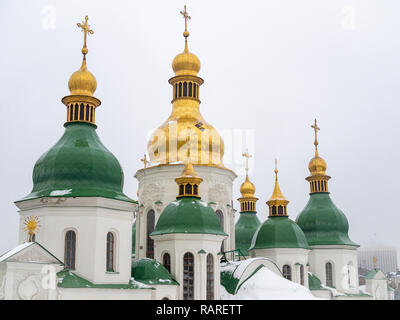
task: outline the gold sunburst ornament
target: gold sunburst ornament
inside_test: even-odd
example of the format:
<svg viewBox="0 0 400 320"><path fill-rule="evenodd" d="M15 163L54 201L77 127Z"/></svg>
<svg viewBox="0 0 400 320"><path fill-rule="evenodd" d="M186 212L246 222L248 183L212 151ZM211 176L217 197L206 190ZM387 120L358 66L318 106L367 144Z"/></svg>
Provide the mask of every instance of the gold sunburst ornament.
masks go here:
<svg viewBox="0 0 400 320"><path fill-rule="evenodd" d="M24 219L24 231L27 232L29 237L28 240L30 242L34 241L34 235L38 232L40 227L39 223L40 221L39 217L35 216L30 216Z"/></svg>

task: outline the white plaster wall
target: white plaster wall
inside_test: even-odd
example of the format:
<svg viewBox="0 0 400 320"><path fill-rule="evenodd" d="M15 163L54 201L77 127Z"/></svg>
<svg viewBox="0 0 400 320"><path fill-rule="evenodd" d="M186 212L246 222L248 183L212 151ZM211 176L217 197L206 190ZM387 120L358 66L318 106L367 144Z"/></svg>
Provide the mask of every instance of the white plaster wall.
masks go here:
<svg viewBox="0 0 400 320"><path fill-rule="evenodd" d="M325 266L327 262L331 262L333 269L333 285L339 292L355 294L359 294L358 281L358 271L357 250L355 247L347 246L313 246L309 256L310 271L318 277L325 286L326 284L326 275ZM349 263L354 267L347 268ZM348 274L348 270L350 270L350 275Z"/></svg>
<svg viewBox="0 0 400 320"><path fill-rule="evenodd" d="M178 193L178 187L174 179L180 176L184 168L183 164L167 165L156 166L138 170L135 175L139 182L139 202L140 206L137 214L136 231L136 260L146 256L147 220L146 214L152 209L155 211L155 222L157 223L159 217L165 207L177 197ZM234 231L235 217L232 198L232 188L233 180L238 176L231 170L214 167L202 166L194 166L197 175L204 180L199 187L199 194L202 200L208 203L215 202L210 206L215 210L222 210L224 217L224 230L229 236L224 243L225 252L235 249L235 235Z"/></svg>
<svg viewBox="0 0 400 320"><path fill-rule="evenodd" d="M152 291L152 299L155 300L162 300L163 298L167 298L170 300L176 300L178 299L179 287L178 285L153 285L151 286L157 289Z"/></svg>
<svg viewBox="0 0 400 320"><path fill-rule="evenodd" d="M69 230L74 230L76 234L76 273L94 283L129 283L131 268L131 233L134 205L130 203L115 200L100 198L49 198L45 199L38 199L16 203L20 209L20 230L19 243L27 242L27 236L23 229L23 220L30 215L38 216L40 220L40 229L36 236L36 240L59 259L64 262L65 233ZM111 231L116 235L115 258L115 273L106 272L106 234Z"/></svg>
<svg viewBox="0 0 400 320"><path fill-rule="evenodd" d="M389 300L389 297L387 287L387 280L385 279L366 279L366 291L372 295L374 300Z"/></svg>
<svg viewBox="0 0 400 320"><path fill-rule="evenodd" d="M300 248L272 248L270 249L256 249L250 250L250 254L254 257L265 257L270 259L276 263L282 273L283 271L283 266L288 265L291 267L292 281L301 284L300 273L300 264L304 266L304 286L308 287L308 266L307 268L309 250Z"/></svg>
<svg viewBox="0 0 400 320"><path fill-rule="evenodd" d="M221 243L225 236L221 236L205 234L168 234L166 235L160 235L151 237L155 240L155 259L162 262L162 257L165 252L169 253L171 258L171 275L178 281L180 285L178 289L178 299L183 300L183 258L185 253L189 252L193 254L194 258L194 300L206 300L206 258L209 253L213 254L214 262L214 299L219 299L220 295L220 260L221 256L217 254L220 251ZM200 250L203 250L207 253L199 253Z"/></svg>

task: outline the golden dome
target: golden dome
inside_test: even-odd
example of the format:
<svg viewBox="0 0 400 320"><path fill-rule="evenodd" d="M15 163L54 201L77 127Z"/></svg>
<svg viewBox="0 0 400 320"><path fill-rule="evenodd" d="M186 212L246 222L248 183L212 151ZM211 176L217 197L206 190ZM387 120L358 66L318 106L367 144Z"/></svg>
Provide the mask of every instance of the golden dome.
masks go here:
<svg viewBox="0 0 400 320"><path fill-rule="evenodd" d="M174 59L172 63L172 68L175 73L177 76L184 75L190 75L195 76L197 75L199 71L201 66L199 58L194 54L189 52L188 50L187 41L185 43L185 48L184 52L177 55Z"/></svg>
<svg viewBox="0 0 400 320"><path fill-rule="evenodd" d="M246 179L245 180L242 184L240 188L240 191L243 198L253 198L255 193L256 188L255 187L253 183L249 180L248 175L246 175Z"/></svg>
<svg viewBox="0 0 400 320"><path fill-rule="evenodd" d="M72 74L69 80L68 85L71 95L79 95L92 96L97 88L97 83L96 79L92 73L87 69L86 63L86 59L84 58L80 69Z"/></svg>
<svg viewBox="0 0 400 320"><path fill-rule="evenodd" d="M310 160L308 167L311 174L312 175L325 175L326 170L327 168L327 164L325 160L320 157L319 158L318 152L315 157Z"/></svg>
<svg viewBox="0 0 400 320"><path fill-rule="evenodd" d="M278 174L278 170L276 168L275 170L275 185L274 190L272 195L268 201L267 203L271 201L278 200L288 201L286 199L283 195L281 191L279 186L277 174Z"/></svg>

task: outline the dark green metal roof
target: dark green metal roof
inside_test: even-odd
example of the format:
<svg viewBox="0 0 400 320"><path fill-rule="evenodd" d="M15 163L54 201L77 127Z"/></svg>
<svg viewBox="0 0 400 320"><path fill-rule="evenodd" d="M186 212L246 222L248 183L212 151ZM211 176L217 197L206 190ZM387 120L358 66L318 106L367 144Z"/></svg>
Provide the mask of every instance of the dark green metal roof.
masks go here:
<svg viewBox="0 0 400 320"><path fill-rule="evenodd" d="M323 287L322 288L322 284L319 278L315 275L310 272L308 274L308 279L309 289L312 290L329 290Z"/></svg>
<svg viewBox="0 0 400 320"><path fill-rule="evenodd" d="M223 230L219 219L211 207L205 202L195 197L183 197L177 199L169 204L163 211L158 220L155 229L150 235L156 235L176 233L209 234L222 235L227 235Z"/></svg>
<svg viewBox="0 0 400 320"><path fill-rule="evenodd" d="M253 237L256 231L261 223L258 218L256 212L241 212L239 219L235 225L235 235L236 249L240 249L241 253L247 256L249 255L248 250L250 248Z"/></svg>
<svg viewBox="0 0 400 320"><path fill-rule="evenodd" d="M303 231L310 246L317 245L340 245L359 246L349 239L348 233L349 225L346 217L333 203L328 193L315 193L310 195L310 199L305 208L296 219L297 223Z"/></svg>
<svg viewBox="0 0 400 320"><path fill-rule="evenodd" d="M132 278L136 281L150 285L179 285L178 282L173 279L167 269L161 264L155 260L147 258L144 258L137 260L132 263L131 274Z"/></svg>
<svg viewBox="0 0 400 320"><path fill-rule="evenodd" d="M65 124L65 131L62 137L52 148L42 155L36 163L33 172L33 189L31 193L19 201L27 200L44 197L101 197L130 202L135 202L124 194L122 190L124 177L123 172L119 163L115 156L102 144L96 132L96 126L91 124L78 122Z"/></svg>
<svg viewBox="0 0 400 320"><path fill-rule="evenodd" d="M286 216L269 217L259 228L254 235L252 246L250 249L258 249L281 248L300 248L309 249L309 247L305 236L303 232L297 224Z"/></svg>

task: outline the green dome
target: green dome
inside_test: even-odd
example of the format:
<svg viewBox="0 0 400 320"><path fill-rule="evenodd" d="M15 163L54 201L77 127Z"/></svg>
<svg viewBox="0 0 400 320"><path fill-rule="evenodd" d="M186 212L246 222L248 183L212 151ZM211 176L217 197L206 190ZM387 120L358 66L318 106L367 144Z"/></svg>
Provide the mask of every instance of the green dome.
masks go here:
<svg viewBox="0 0 400 320"><path fill-rule="evenodd" d="M48 151L42 155L36 163L33 172L33 189L31 193L21 200L27 200L44 197L101 197L131 202L134 202L122 193L123 181L123 172L119 163L113 154L104 147L99 138L96 132L96 126L90 124L77 122L65 124L66 129L60 140Z"/></svg>
<svg viewBox="0 0 400 320"><path fill-rule="evenodd" d="M167 269L161 264L155 260L147 258L143 258L133 262L131 268L131 277L136 281L150 285L152 284L175 285L179 285L171 276Z"/></svg>
<svg viewBox="0 0 400 320"><path fill-rule="evenodd" d="M132 226L132 258L136 257L135 256L135 252L136 238L136 220L135 220Z"/></svg>
<svg viewBox="0 0 400 320"><path fill-rule="evenodd" d="M309 249L309 247L305 236L303 232L297 224L286 216L279 217L269 217L259 228L256 232L253 238L251 248L249 249L258 249L281 248L300 248Z"/></svg>
<svg viewBox="0 0 400 320"><path fill-rule="evenodd" d="M221 235L227 235L223 230L219 219L213 209L208 204L196 197L182 197L170 203L162 212L157 222L155 229L150 235L156 235L176 233L210 234Z"/></svg>
<svg viewBox="0 0 400 320"><path fill-rule="evenodd" d="M254 235L261 223L258 218L256 212L241 212L238 220L235 226L235 235L236 249L239 249L243 255L247 256L249 255L248 250L250 248L252 240Z"/></svg>
<svg viewBox="0 0 400 320"><path fill-rule="evenodd" d="M303 231L308 241L309 245L342 245L359 246L349 239L348 232L349 228L347 218L333 203L328 193L315 193L310 195L310 199L305 208L296 219L296 222Z"/></svg>

